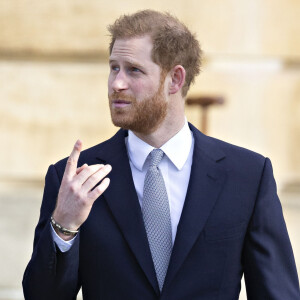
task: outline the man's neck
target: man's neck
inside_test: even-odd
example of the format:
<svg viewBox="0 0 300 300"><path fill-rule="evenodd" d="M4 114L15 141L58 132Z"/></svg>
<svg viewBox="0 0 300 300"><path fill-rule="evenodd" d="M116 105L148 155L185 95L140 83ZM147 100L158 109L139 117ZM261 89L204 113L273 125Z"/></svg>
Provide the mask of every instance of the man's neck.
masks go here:
<svg viewBox="0 0 300 300"><path fill-rule="evenodd" d="M148 144L156 148L160 148L162 146L175 135L182 129L185 123L185 118L183 114L180 119L179 117L175 120L164 120L162 124L153 132L149 134L145 134L134 131L134 134L142 140Z"/></svg>

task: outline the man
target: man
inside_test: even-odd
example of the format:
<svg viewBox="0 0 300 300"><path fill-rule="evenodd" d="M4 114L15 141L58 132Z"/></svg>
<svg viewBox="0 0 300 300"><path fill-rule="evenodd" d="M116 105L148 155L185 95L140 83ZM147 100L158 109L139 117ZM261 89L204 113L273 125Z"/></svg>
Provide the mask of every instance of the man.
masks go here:
<svg viewBox="0 0 300 300"><path fill-rule="evenodd" d="M298 278L292 251L276 190L270 160L252 152L206 136L186 121L184 113L184 99L190 86L200 69L200 48L196 39L184 25L170 15L147 10L119 18L109 29L112 36L110 47L110 73L108 81L109 104L113 123L122 128L112 139L80 153L82 146L81 141L77 141L69 158L50 166L47 174L40 218L35 234L33 254L25 272L23 282L25 299L75 299L81 286L84 299L145 300L163 299L168 300L218 299L231 300L239 298L241 276L245 275L248 300L290 300L300 299Z"/></svg>

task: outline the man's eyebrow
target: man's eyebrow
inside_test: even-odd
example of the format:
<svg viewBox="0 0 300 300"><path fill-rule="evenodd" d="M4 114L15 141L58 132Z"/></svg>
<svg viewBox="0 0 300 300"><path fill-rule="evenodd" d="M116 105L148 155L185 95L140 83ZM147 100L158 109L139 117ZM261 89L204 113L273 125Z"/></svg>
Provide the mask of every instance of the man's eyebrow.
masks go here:
<svg viewBox="0 0 300 300"><path fill-rule="evenodd" d="M140 64L136 62L130 62L129 60L128 64L133 67L135 67L139 69L143 69L144 67Z"/></svg>
<svg viewBox="0 0 300 300"><path fill-rule="evenodd" d="M117 60L109 59L109 64L116 62L116 61Z"/></svg>
<svg viewBox="0 0 300 300"><path fill-rule="evenodd" d="M143 66L137 62L129 60L128 60L124 63L127 64L130 66L136 67L142 69L143 69ZM116 63L118 63L118 61L114 59L109 59L109 64Z"/></svg>

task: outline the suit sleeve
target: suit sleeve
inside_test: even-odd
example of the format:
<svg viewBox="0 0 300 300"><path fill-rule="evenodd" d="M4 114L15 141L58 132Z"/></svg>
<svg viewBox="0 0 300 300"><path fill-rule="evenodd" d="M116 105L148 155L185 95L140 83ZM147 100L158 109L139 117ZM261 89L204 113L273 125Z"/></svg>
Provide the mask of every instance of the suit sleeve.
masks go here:
<svg viewBox="0 0 300 300"><path fill-rule="evenodd" d="M249 227L245 242L243 259L245 280L248 300L300 300L299 283L293 253L285 223L280 202L277 195L276 185L270 160L266 158L264 167L257 196L255 207Z"/></svg>
<svg viewBox="0 0 300 300"><path fill-rule="evenodd" d="M60 184L60 179L57 173L55 166L51 165L48 170L46 177L43 199L40 212L40 216L38 224L35 230L33 253L30 261L25 271L22 284L25 299L32 300L48 299L65 300L75 299L80 287L78 272L79 266L79 244L80 236L77 236L71 248L68 252L62 253L54 243L51 232L50 217L55 207L57 197Z"/></svg>

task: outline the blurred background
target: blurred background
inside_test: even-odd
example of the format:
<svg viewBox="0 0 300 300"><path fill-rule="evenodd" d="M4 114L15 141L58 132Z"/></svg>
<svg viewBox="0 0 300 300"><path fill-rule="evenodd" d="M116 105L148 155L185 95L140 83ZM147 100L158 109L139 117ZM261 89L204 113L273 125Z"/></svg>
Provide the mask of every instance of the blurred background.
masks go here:
<svg viewBox="0 0 300 300"><path fill-rule="evenodd" d="M300 153L300 2L296 0L154 0L150 2L145 0L108 1L100 0L0 0L0 138L1 142L0 177L0 300L23 299L21 287L22 274L31 255L34 229L38 219L45 174L49 165L69 155L75 141L79 138L83 140L85 149L112 136L118 130L111 123L107 102L108 46L109 37L106 29L119 15L149 8L173 13L196 33L204 51L202 72L188 94L188 98L200 98L202 105L187 106L186 113L188 120L201 129L204 121L208 135L248 148L269 157L272 161L287 224L299 270L300 264ZM222 100L224 104L203 106L201 99ZM244 288L239 299L246 299Z"/></svg>

